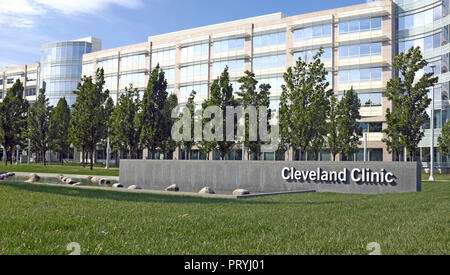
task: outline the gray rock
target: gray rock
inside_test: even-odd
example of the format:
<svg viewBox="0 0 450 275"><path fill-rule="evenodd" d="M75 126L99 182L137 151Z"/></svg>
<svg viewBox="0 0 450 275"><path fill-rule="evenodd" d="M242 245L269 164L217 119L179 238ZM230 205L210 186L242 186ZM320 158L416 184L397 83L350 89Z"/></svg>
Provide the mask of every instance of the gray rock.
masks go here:
<svg viewBox="0 0 450 275"><path fill-rule="evenodd" d="M74 181L74 180L70 178L66 178L64 182L67 184L70 184L71 185L76 183L76 181Z"/></svg>
<svg viewBox="0 0 450 275"><path fill-rule="evenodd" d="M235 196L247 195L251 193L247 190L245 189L237 189L235 190L234 190L232 194Z"/></svg>
<svg viewBox="0 0 450 275"><path fill-rule="evenodd" d="M7 172L9 173L6 173L6 177L10 177L15 176L15 173L11 172Z"/></svg>
<svg viewBox="0 0 450 275"><path fill-rule="evenodd" d="M208 187L206 187L202 188L199 192L199 194L215 194L214 190L212 188Z"/></svg>
<svg viewBox="0 0 450 275"><path fill-rule="evenodd" d="M99 183L99 179L95 177L91 177L91 182L94 183Z"/></svg>
<svg viewBox="0 0 450 275"><path fill-rule="evenodd" d="M82 186L83 184L81 182L77 182L72 185L74 186Z"/></svg>
<svg viewBox="0 0 450 275"><path fill-rule="evenodd" d="M165 188L165 191L178 192L179 190L179 188L177 184L173 184Z"/></svg>
<svg viewBox="0 0 450 275"><path fill-rule="evenodd" d="M125 187L121 184L119 183L115 183L117 184L113 184L112 187L115 188L121 188Z"/></svg>
<svg viewBox="0 0 450 275"><path fill-rule="evenodd" d="M130 186L126 189L133 190L141 190L142 188L136 185L132 185Z"/></svg>
<svg viewBox="0 0 450 275"><path fill-rule="evenodd" d="M105 185L110 185L111 184L110 180L103 178L102 177L99 181L99 184L103 185L107 184Z"/></svg>

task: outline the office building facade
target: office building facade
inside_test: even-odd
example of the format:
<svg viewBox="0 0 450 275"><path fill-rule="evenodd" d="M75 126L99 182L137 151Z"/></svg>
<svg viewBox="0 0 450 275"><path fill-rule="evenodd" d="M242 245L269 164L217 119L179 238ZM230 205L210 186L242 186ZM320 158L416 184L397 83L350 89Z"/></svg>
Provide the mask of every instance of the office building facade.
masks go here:
<svg viewBox="0 0 450 275"><path fill-rule="evenodd" d="M117 102L119 95L131 84L143 93L146 88L150 73L158 63L165 72L169 92L177 94L180 104L185 104L192 89L197 92L196 102L200 103L209 96L209 87L227 65L235 92L239 87L237 80L248 70L254 72L259 82L271 84L271 109L277 109L285 72L300 57L304 60L309 61L321 46L325 50L322 59L328 72L327 80L337 96L353 87L361 101L361 125L367 134L367 161L397 161L403 156L392 156L382 141L386 110L392 105L385 96L387 82L398 74L392 68L393 59L398 53L408 50L410 46L420 46L425 58L435 65L435 74L439 76L439 82L435 89L435 137L439 136L442 127L448 119L448 99L449 81L448 62L450 50L448 39L450 21L448 0L393 0L371 1L358 5L292 16L277 13L148 37L147 42L110 49L86 51L82 56L82 75L94 75L97 68L103 68L105 72L105 88L109 89L113 100ZM52 78L62 78L63 70L51 72L43 68L49 63L45 57L49 51L43 47L41 82L50 83ZM426 167L429 161L430 127L424 124L425 136L420 144L421 149L418 155ZM445 167L448 162L435 147L435 160L440 167ZM362 148L348 160L362 161L364 156ZM229 154L228 159L241 159L242 152L238 149ZM285 153L285 158L298 160L299 155L296 150ZM75 77L62 90L56 83L57 91L67 91L73 88L75 81ZM200 159L206 157L194 150L189 159ZM320 160L330 160L330 153L325 150L320 154ZM159 158L159 154L144 152L143 157ZM263 159L276 159L274 154L264 154ZM173 158L182 159L186 156L178 151ZM66 92L52 93L55 100ZM307 159L312 159L311 154L302 154ZM428 66L423 72L432 70Z"/></svg>
<svg viewBox="0 0 450 275"><path fill-rule="evenodd" d="M83 74L93 75L97 68L104 68L106 86L111 92L113 98L116 102L118 97L130 83L141 91L145 90L151 70L158 64L164 69L167 78L169 90L177 95L180 104L186 103L191 91L197 91L196 100L199 104L209 96L209 87L227 65L235 92L239 89L238 79L243 76L246 70L254 72L258 82L271 84L271 109L278 109L284 72L300 57L304 60L310 60L321 46L324 50L322 59L328 72L327 78L336 94L341 94L352 87L357 91L363 106L361 110L363 127L367 130L368 160L379 161L392 159L381 140L383 136L381 131L385 124L385 111L389 104L384 95L386 84L393 76L391 65L395 51L393 33L394 23L393 19L394 5L391 1L381 1L360 5L288 17L278 13L149 37L147 42L123 47L95 52L83 55ZM238 148L227 157L230 159L242 159L242 152ZM330 160L330 154L325 149L320 155L321 160ZM289 159L298 159L299 154L294 150L289 153ZM262 156L266 160L275 159L275 154L267 153ZM190 158L204 158L199 152L194 150ZM362 150L350 159L362 160ZM184 158L184 153L175 153L174 158ZM156 156L144 152L144 156L152 158ZM310 159L313 155L307 153L305 158Z"/></svg>

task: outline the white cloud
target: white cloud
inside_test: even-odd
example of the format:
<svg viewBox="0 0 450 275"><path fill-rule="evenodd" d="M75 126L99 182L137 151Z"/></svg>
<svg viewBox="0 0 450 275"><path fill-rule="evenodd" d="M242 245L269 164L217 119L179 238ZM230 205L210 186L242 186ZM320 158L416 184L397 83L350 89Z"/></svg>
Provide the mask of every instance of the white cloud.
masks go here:
<svg viewBox="0 0 450 275"><path fill-rule="evenodd" d="M69 0L0 0L0 31L5 28L33 28L37 23L39 18L46 16L50 16L54 13L71 14L69 15L81 14L100 15L101 12L113 5L119 6L125 8L134 9L143 6L143 0Z"/></svg>

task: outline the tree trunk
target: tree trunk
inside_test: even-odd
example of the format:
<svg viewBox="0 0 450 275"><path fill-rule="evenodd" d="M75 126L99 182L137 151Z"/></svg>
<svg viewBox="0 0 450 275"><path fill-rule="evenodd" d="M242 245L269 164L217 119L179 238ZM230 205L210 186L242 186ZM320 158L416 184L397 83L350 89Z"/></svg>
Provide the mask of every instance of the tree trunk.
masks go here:
<svg viewBox="0 0 450 275"><path fill-rule="evenodd" d="M92 150L90 154L90 169L92 172L93 168L93 155L94 151Z"/></svg>
<svg viewBox="0 0 450 275"><path fill-rule="evenodd" d="M4 149L4 156L5 166L7 166L8 154L6 149Z"/></svg>
<svg viewBox="0 0 450 275"><path fill-rule="evenodd" d="M46 160L45 151L43 151L43 161L45 167L46 165Z"/></svg>

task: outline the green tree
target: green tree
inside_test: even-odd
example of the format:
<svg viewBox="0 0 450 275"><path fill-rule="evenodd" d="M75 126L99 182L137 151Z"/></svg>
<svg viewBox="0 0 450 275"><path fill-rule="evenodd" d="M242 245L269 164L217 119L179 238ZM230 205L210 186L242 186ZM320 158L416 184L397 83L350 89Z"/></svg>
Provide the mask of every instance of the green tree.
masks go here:
<svg viewBox="0 0 450 275"><path fill-rule="evenodd" d="M167 130L160 124L165 121L164 108L168 97L167 86L167 81L164 72L161 68L160 70L159 63L152 72L145 92L144 93L142 101L142 110L138 116L139 124L141 128L140 138L140 142L144 147L148 149L148 154L155 150L159 149L165 137L164 131Z"/></svg>
<svg viewBox="0 0 450 275"><path fill-rule="evenodd" d="M23 93L24 89L23 84L17 79L16 81L9 91L8 91L0 104L0 142L5 152L5 165L7 165L8 155L11 156L10 160L12 165L12 156L13 152L16 147L24 144L27 131L27 112L29 105L25 98Z"/></svg>
<svg viewBox="0 0 450 275"><path fill-rule="evenodd" d="M413 160L418 148L418 144L424 135L422 126L429 118L426 110L432 101L427 96L429 88L435 85L438 81L438 77L433 77L433 73L426 73L417 80L417 73L425 67L428 63L422 56L419 47L412 47L405 53L401 53L393 59L393 67L400 76L390 80L387 84L386 92L386 96L392 103L392 109L387 107L386 114L386 118L387 128L383 130L387 137L382 139L385 142L390 153L400 154L404 147L411 160Z"/></svg>
<svg viewBox="0 0 450 275"><path fill-rule="evenodd" d="M338 115L337 119L338 137L338 143L340 146L339 153L344 156L348 157L356 152L360 143L360 138L362 134L362 129L360 126L359 121L361 117L359 110L361 106L360 100L357 95L353 90L353 88L349 89L351 90L345 91L341 99L338 104ZM335 159L335 156L332 157Z"/></svg>
<svg viewBox="0 0 450 275"><path fill-rule="evenodd" d="M171 137L171 131L176 119L171 117L172 111L174 109L178 106L178 99L175 93L168 96L168 97L163 110L163 119L160 124L161 130L161 141L160 148L162 152L168 160L173 158L173 152L176 150L177 144Z"/></svg>
<svg viewBox="0 0 450 275"><path fill-rule="evenodd" d="M222 160L225 159L226 154L231 151L235 144L235 141L226 141L226 107L231 106L235 107L237 103L234 97L232 84L230 82L229 78L228 67L226 67L220 76L215 80L213 82L210 89L210 95L209 99L205 100L202 106L204 111L208 106L217 106L222 114L223 116L223 133L216 133L220 135L222 140L208 141L203 141L200 146L205 149L211 149L216 148L218 151ZM203 118L203 125L208 122L214 118Z"/></svg>
<svg viewBox="0 0 450 275"><path fill-rule="evenodd" d="M330 102L330 107L328 113L328 120L329 118L328 126L327 145L332 157L333 162L334 161L336 160L336 156L340 151L342 147L342 143L341 145L340 140L338 137L339 133L338 121L340 117L338 111L339 113L338 104L339 104L338 100L336 96L332 96Z"/></svg>
<svg viewBox="0 0 450 275"><path fill-rule="evenodd" d="M191 136L189 140L183 140L178 143L179 148L184 151L185 157L186 160L190 158L190 154L192 150L192 149L195 145L195 142L193 138L194 131L195 115L196 106L195 101L196 91L193 90L190 95L185 106L189 111L190 112L191 120L190 119L191 127ZM180 129L180 134L182 134L184 130Z"/></svg>
<svg viewBox="0 0 450 275"><path fill-rule="evenodd" d="M120 95L118 102L112 114L111 121L111 141L121 150L128 153L128 158L137 158L140 147L139 141L140 135L140 129L137 117L140 111L139 91L130 84L129 88L125 88L125 92Z"/></svg>
<svg viewBox="0 0 450 275"><path fill-rule="evenodd" d="M33 107L28 108L27 123L28 126L27 131L28 131L27 135L30 140L32 151L36 152L42 159L45 166L46 164L46 158L45 154L49 149L49 136L50 138L49 129L49 124L52 108L49 104L48 99L45 95L45 90L41 90Z"/></svg>
<svg viewBox="0 0 450 275"><path fill-rule="evenodd" d="M438 137L438 143L442 156L444 156L448 157L450 153L450 121L447 121L442 129L442 133L441 136Z"/></svg>
<svg viewBox="0 0 450 275"><path fill-rule="evenodd" d="M261 121L260 120L260 115L259 108L264 107L269 108L270 102L269 95L270 97L270 91L271 86L268 84L259 84L259 91L257 88L258 81L255 78L255 74L249 71L245 71L245 76L241 77L238 81L241 85L239 89L240 91L236 93L239 97L237 101L242 108L246 108L253 105L256 109L257 117L257 122ZM257 141L250 141L248 137L249 137L249 118L247 115L245 118L245 139L244 143L249 152L255 154L259 160L260 158L262 142L263 138L259 136L259 129L260 125L257 123ZM270 112L268 112L268 116L267 121L271 120L270 119Z"/></svg>
<svg viewBox="0 0 450 275"><path fill-rule="evenodd" d="M326 121L329 107L330 107L330 99L333 94L332 90L328 88L329 84L326 80L327 72L320 58L323 53L323 49L320 49L311 62L307 63L299 58L294 67L289 67L287 71L284 75L285 85L282 85L282 93L280 100L279 118L281 139L282 144L290 144L295 148L300 150L300 159L302 158L302 154L308 150L314 152L317 159L321 149L325 144L325 137L327 130L327 125Z"/></svg>
<svg viewBox="0 0 450 275"><path fill-rule="evenodd" d="M109 97L109 90L103 88L105 83L104 78L104 73L103 69L97 69L95 77L95 81L90 77L83 76L81 83L78 84L78 90L73 92L78 96L74 104L69 128L71 138L74 144L85 152L89 153L90 159L90 169L93 170L94 154L97 144L103 139L104 139L107 132L108 111L106 107L106 103Z"/></svg>
<svg viewBox="0 0 450 275"><path fill-rule="evenodd" d="M70 148L69 129L70 118L71 116L70 109L65 98L59 99L57 106L53 110L50 117L49 124L49 148L58 155L58 157L62 165L64 164L63 160L65 155L69 152Z"/></svg>

